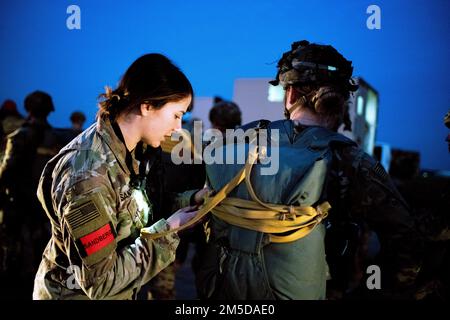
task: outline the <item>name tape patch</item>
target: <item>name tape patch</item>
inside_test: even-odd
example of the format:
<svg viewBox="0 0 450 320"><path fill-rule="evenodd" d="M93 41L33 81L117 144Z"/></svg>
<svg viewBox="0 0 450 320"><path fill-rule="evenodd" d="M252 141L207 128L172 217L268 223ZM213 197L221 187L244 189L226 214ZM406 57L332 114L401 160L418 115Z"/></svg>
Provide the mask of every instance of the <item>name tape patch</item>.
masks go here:
<svg viewBox="0 0 450 320"><path fill-rule="evenodd" d="M88 256L100 250L109 244L114 241L114 234L112 230L111 225L108 223L102 227L80 238L79 240L83 246L85 251Z"/></svg>

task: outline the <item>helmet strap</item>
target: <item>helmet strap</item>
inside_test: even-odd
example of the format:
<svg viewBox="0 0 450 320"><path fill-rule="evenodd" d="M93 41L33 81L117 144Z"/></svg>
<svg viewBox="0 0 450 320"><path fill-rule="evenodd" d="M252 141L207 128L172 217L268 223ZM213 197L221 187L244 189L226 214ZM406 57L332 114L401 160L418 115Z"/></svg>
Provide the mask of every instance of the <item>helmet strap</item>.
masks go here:
<svg viewBox="0 0 450 320"><path fill-rule="evenodd" d="M284 114L286 118L286 119L290 119L290 115L297 109L301 107L303 105L307 103L307 99L305 95L302 96L302 97L298 99L298 101L293 104L290 108L288 108L285 106L284 110Z"/></svg>

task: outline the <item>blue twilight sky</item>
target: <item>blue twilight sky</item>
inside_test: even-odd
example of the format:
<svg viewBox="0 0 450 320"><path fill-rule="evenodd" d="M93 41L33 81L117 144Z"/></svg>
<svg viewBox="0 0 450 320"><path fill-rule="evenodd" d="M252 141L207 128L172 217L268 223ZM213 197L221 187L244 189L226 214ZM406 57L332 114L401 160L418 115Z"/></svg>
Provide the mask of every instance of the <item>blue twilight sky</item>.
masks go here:
<svg viewBox="0 0 450 320"><path fill-rule="evenodd" d="M32 1L17 0L0 3L0 71L0 101L10 98L16 101L23 113L23 101L26 95L37 88L53 95L56 111L49 117L52 125L60 127L69 126L69 114L76 109L84 111L90 119L94 118L96 110L96 98L106 84L114 86L129 65L140 55L150 52L158 52L168 55L191 79L197 97L219 95L232 99L234 79L249 77L273 77L275 73L275 62L293 41L304 39L334 46L355 64L354 74L362 77L377 89L380 95L380 104L377 140L390 143L394 147L421 151L423 168L450 170L450 157L445 140L448 131L443 124L443 117L450 107L449 72L450 0L383 1L379 0L330 1L220 0L121 1L91 0L48 0ZM67 7L73 3L81 8L81 30L70 30L66 27ZM381 9L381 30L370 30L366 27L367 7L376 3Z"/></svg>

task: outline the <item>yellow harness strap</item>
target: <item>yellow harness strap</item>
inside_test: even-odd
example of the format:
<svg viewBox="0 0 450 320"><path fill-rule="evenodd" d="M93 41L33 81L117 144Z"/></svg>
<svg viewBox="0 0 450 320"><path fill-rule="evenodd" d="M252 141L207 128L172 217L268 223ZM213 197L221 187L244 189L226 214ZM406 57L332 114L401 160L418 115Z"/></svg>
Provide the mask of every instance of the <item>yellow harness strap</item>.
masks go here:
<svg viewBox="0 0 450 320"><path fill-rule="evenodd" d="M251 170L257 158L257 149L255 146L254 149L249 151L249 155L245 165L231 181L227 184L213 197L206 200L204 204L199 210L196 216L186 224L178 228L161 233L150 233L144 229L141 230L141 237L152 239L158 238L167 234L185 229L194 224L211 211L214 215L230 224L249 229L270 234L270 242L281 243L294 241L307 235L326 217L331 206L327 201L319 205L316 209L312 207L291 206L263 203L256 195L251 184L250 177ZM247 189L253 201L236 198L227 198L228 194L245 179ZM280 235L280 234L296 230L296 231L286 235Z"/></svg>
<svg viewBox="0 0 450 320"><path fill-rule="evenodd" d="M276 205L272 205L271 211L265 207L261 206L256 202L235 198L225 198L219 205L212 209L212 213L219 218L233 225L261 232L268 233L270 237L270 241L278 243L294 241L305 236L311 232L323 219L327 217L330 206L328 202L321 203L316 209L312 207L307 207ZM294 230L298 230L287 235L275 235L287 232Z"/></svg>
<svg viewBox="0 0 450 320"><path fill-rule="evenodd" d="M222 201L226 198L227 194L233 190L238 184L244 180L245 174L243 167L236 176L217 193L214 197L207 199L202 207L198 211L197 215L187 223L175 229L173 229L160 233L150 233L145 229L141 229L141 237L149 239L155 239L166 235L167 234L185 229L193 225L201 219Z"/></svg>

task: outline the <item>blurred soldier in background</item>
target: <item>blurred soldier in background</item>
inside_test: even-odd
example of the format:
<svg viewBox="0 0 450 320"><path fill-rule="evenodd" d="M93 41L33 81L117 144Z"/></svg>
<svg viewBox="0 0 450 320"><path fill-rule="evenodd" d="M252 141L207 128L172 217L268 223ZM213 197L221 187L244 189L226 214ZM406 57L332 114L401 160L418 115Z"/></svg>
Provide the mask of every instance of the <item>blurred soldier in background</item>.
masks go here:
<svg viewBox="0 0 450 320"><path fill-rule="evenodd" d="M229 101L221 100L215 104L212 108L209 113L209 119L211 123L212 128L217 129L224 133L225 133L226 129L234 129L241 125L242 120L241 117L241 112L237 104L233 102Z"/></svg>
<svg viewBox="0 0 450 320"><path fill-rule="evenodd" d="M33 279L39 264L46 243L50 237L49 223L43 210L38 201L36 194L37 187L41 173L47 161L57 154L59 147L57 140L50 125L47 120L48 115L54 110L52 98L46 92L36 91L27 96L24 103L28 116L20 128L8 136L5 155L0 166L0 186L2 190L1 209L3 213L3 220L1 226L1 250L0 254L2 283L1 290L1 297L31 299L33 284Z"/></svg>
<svg viewBox="0 0 450 320"><path fill-rule="evenodd" d="M69 128L55 128L54 131L61 146L62 147L69 143L80 134L83 130L83 125L86 120L85 116L81 111L76 111L71 114L70 119L72 126Z"/></svg>
<svg viewBox="0 0 450 320"><path fill-rule="evenodd" d="M0 164L3 157L6 146L7 136L17 129L23 124L24 120L21 114L17 111L17 107L15 102L11 100L5 100L0 109Z"/></svg>
<svg viewBox="0 0 450 320"><path fill-rule="evenodd" d="M81 133L83 130L83 126L86 120L86 116L82 112L78 111L76 111L72 113L70 117L70 120L72 124L72 129L74 132Z"/></svg>
<svg viewBox="0 0 450 320"><path fill-rule="evenodd" d="M425 241L424 259L423 266L417 280L417 286L415 294L416 299L440 301L448 301L450 297L450 216L449 212L450 204L450 178L448 174L437 172L424 171L420 174L412 174L408 176L400 176L396 179L400 192L403 194L410 205L412 213L417 222L418 227ZM444 125L450 129L450 111L444 118ZM450 151L450 135L448 135L446 140L449 145L449 153ZM407 162L404 166L408 167Z"/></svg>

